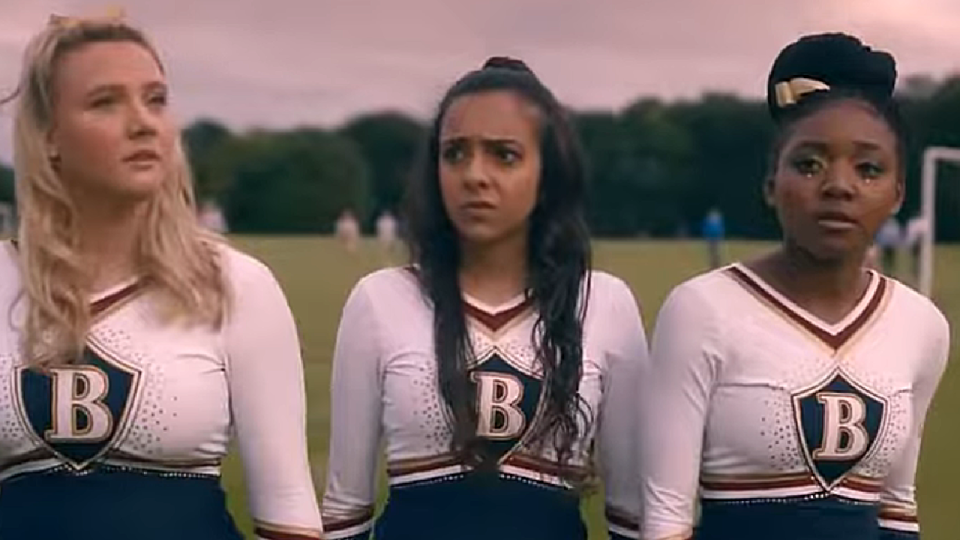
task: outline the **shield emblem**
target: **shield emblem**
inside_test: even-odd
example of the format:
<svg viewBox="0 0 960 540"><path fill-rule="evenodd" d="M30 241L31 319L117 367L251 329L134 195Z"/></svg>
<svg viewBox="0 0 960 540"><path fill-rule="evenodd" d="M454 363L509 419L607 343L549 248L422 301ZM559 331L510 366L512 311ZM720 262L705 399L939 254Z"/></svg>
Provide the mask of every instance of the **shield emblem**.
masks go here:
<svg viewBox="0 0 960 540"><path fill-rule="evenodd" d="M84 352L83 361L77 364L62 366L41 371L24 367L19 370L17 379L23 416L35 436L47 447L76 470L82 469L105 452L112 444L127 416L140 376L140 370L107 359L88 348Z"/></svg>
<svg viewBox="0 0 960 540"><path fill-rule="evenodd" d="M852 378L838 370L811 387L793 396L793 400L797 424L803 450L809 466L817 479L825 489L829 490L836 486L854 467L872 454L882 436L886 420L887 403L885 399L859 384Z"/></svg>
<svg viewBox="0 0 960 540"><path fill-rule="evenodd" d="M491 354L481 361L470 373L476 400L478 419L478 436L485 441L484 448L486 455L499 462L506 458L523 440L531 425L537 418L543 387L542 380L516 367L506 360L498 351L494 350Z"/></svg>

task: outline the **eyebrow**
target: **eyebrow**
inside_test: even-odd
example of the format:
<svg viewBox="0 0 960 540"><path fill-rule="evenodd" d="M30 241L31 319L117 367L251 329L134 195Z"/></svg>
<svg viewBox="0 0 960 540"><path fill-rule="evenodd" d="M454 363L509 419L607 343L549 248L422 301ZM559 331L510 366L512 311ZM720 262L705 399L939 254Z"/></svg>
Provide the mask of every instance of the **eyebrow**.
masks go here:
<svg viewBox="0 0 960 540"><path fill-rule="evenodd" d="M794 149L812 149L821 152L828 152L830 145L822 141L816 140L802 140L794 146ZM883 149L881 145L873 141L861 140L855 140L853 144L856 150L861 152L866 151L880 151Z"/></svg>
<svg viewBox="0 0 960 540"><path fill-rule="evenodd" d="M122 93L126 87L120 84L101 84L94 87L86 93L87 97L103 93ZM165 91L167 90L167 85L161 81L152 81L143 85L143 90L150 91L160 90Z"/></svg>
<svg viewBox="0 0 960 540"><path fill-rule="evenodd" d="M523 145L518 139L499 137L471 137L458 135L450 137L441 140L441 144L445 145L457 143L462 143L474 138L479 139L482 144L495 145Z"/></svg>

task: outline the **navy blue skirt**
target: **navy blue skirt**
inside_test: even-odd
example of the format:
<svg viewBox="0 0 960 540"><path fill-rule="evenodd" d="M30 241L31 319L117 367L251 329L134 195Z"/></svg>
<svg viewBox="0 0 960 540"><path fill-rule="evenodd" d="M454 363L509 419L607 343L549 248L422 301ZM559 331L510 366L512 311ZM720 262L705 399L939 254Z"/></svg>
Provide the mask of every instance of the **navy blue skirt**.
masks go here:
<svg viewBox="0 0 960 540"><path fill-rule="evenodd" d="M0 540L244 540L226 508L226 498L218 478L161 476L156 474L100 469L94 472L80 476L67 473L31 473L0 483Z"/></svg>
<svg viewBox="0 0 960 540"><path fill-rule="evenodd" d="M565 490L519 481L479 476L469 476L463 479L391 488L387 503L374 528L374 537L378 540L583 540L587 540L587 531L581 516L580 499Z"/></svg>
<svg viewBox="0 0 960 540"><path fill-rule="evenodd" d="M835 498L781 502L739 503L703 501L700 524L695 535L695 540L771 540L881 540L877 506L870 504L856 503Z"/></svg>

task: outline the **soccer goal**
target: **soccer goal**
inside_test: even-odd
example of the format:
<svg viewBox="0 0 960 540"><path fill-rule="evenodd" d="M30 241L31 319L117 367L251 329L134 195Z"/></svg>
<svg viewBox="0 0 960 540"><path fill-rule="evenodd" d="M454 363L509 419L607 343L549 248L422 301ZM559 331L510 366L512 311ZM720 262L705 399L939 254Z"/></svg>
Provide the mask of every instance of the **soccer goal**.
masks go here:
<svg viewBox="0 0 960 540"><path fill-rule="evenodd" d="M924 221L926 233L922 236L920 253L919 280L919 291L929 298L932 293L933 282L934 276L935 215L936 183L938 166L942 161L960 163L960 148L936 147L929 147L924 151L922 169L921 217Z"/></svg>

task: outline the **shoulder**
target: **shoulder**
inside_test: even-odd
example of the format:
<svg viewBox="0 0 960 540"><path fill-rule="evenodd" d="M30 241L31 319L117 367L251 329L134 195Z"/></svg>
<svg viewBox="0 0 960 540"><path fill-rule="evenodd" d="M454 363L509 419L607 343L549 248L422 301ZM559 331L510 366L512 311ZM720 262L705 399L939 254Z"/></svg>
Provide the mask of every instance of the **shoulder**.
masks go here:
<svg viewBox="0 0 960 540"><path fill-rule="evenodd" d="M357 281L350 292L347 302L349 304L365 298L376 298L378 305L393 308L413 302L422 302L422 295L416 271L411 267L392 267L376 270L365 275Z"/></svg>
<svg viewBox="0 0 960 540"><path fill-rule="evenodd" d="M17 266L17 249L11 240L0 240L0 271L6 273L14 270Z"/></svg>
<svg viewBox="0 0 960 540"><path fill-rule="evenodd" d="M632 306L638 309L642 308L642 299L635 293L630 284L620 277L606 271L592 270L589 276L589 303L598 307L617 306L621 308L625 306Z"/></svg>
<svg viewBox="0 0 960 540"><path fill-rule="evenodd" d="M632 295L629 285L621 278L611 273L600 270L591 270L589 274L591 290L594 292L601 292L607 294L619 294L628 293Z"/></svg>
<svg viewBox="0 0 960 540"><path fill-rule="evenodd" d="M20 272L17 260L17 254L16 249L10 240L0 240L0 285L13 283L20 280L18 277Z"/></svg>
<svg viewBox="0 0 960 540"><path fill-rule="evenodd" d="M669 292L660 311L667 307L683 307L686 312L698 313L702 316L713 316L719 305L734 291L738 290L732 274L734 266L730 265L688 278L672 288Z"/></svg>
<svg viewBox="0 0 960 540"><path fill-rule="evenodd" d="M606 321L601 325L606 327L606 322L631 324L641 310L641 304L628 283L620 277L604 271L592 270L585 282L581 298L587 298L587 318Z"/></svg>
<svg viewBox="0 0 960 540"><path fill-rule="evenodd" d="M390 350L399 344L403 346L432 328L429 306L420 288L417 276L410 268L394 267L374 271L361 277L350 290L341 308L338 334L347 342L362 342L379 350Z"/></svg>
<svg viewBox="0 0 960 540"><path fill-rule="evenodd" d="M890 289L891 304L890 308L909 325L935 347L947 347L950 337L950 325L948 319L939 307L930 299L912 288L893 278L885 276L884 280Z"/></svg>
<svg viewBox="0 0 960 540"><path fill-rule="evenodd" d="M21 297L23 286L21 279L20 269L16 257L16 253L10 240L0 241L0 352L8 349L4 342L6 335L15 333L13 322L9 317L13 313L12 309ZM16 338L11 338L10 344Z"/></svg>
<svg viewBox="0 0 960 540"><path fill-rule="evenodd" d="M255 256L225 244L217 245L221 267L228 293L228 320L265 320L272 315L291 311L285 293L273 271L267 264Z"/></svg>
<svg viewBox="0 0 960 540"><path fill-rule="evenodd" d="M621 278L605 271L597 270L592 270L589 274L589 286L590 300L608 301L623 298L635 299L633 292L628 284Z"/></svg>
<svg viewBox="0 0 960 540"><path fill-rule="evenodd" d="M898 308L924 314L924 315L932 320L938 321L945 325L947 321L946 317L936 304L930 299L911 287L892 277L887 276L883 276L886 286L890 288L891 294L894 295L898 303Z"/></svg>
<svg viewBox="0 0 960 540"><path fill-rule="evenodd" d="M223 271L230 285L239 291L248 286L272 286L277 283L276 277L270 267L264 262L252 255L224 243L217 246Z"/></svg>
<svg viewBox="0 0 960 540"><path fill-rule="evenodd" d="M679 344L684 343L715 355L724 356L730 331L728 327L729 314L739 306L745 308L751 304L743 304L743 288L735 281L728 266L690 277L671 289L667 295L656 316L652 340L655 349L661 343Z"/></svg>
<svg viewBox="0 0 960 540"><path fill-rule="evenodd" d="M362 291L369 294L407 292L420 290L416 270L410 266L402 267L392 267L376 270L361 277L354 286L354 291Z"/></svg>
<svg viewBox="0 0 960 540"><path fill-rule="evenodd" d="M647 351L646 331L639 303L627 282L619 277L609 273L595 270L590 273L587 281L589 286L585 317L583 324L583 340L585 356L599 362L603 369L620 369L615 367L621 365L640 365L646 357Z"/></svg>
<svg viewBox="0 0 960 540"><path fill-rule="evenodd" d="M411 307L421 307L425 305L425 300L421 290L416 272L412 267L391 267L374 271L365 275L358 280L349 292L344 310L355 310L359 308L366 310L397 312L408 312Z"/></svg>
<svg viewBox="0 0 960 540"><path fill-rule="evenodd" d="M21 273L16 251L11 241L4 240L0 242L0 297L3 305L9 304L20 294L22 286Z"/></svg>

